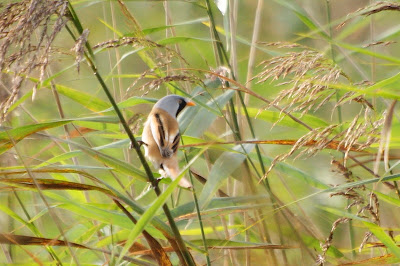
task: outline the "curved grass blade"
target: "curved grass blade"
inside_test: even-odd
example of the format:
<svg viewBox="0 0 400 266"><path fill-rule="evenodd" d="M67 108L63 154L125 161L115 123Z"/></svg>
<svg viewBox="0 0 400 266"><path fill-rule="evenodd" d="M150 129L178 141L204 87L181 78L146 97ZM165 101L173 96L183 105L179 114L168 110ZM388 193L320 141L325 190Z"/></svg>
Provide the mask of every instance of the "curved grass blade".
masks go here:
<svg viewBox="0 0 400 266"><path fill-rule="evenodd" d="M108 108L111 107L111 104L96 97L81 90L77 90L64 86L56 84L55 84L57 91L61 94L80 104L90 110L95 112L99 112L100 111Z"/></svg>
<svg viewBox="0 0 400 266"><path fill-rule="evenodd" d="M35 124L23 126L16 128L10 129L2 128L0 129L4 132L0 132L0 154L1 154L13 147L13 143L17 143L23 139L37 132L61 126L71 122L72 121L58 121L56 122L51 122ZM12 142L10 138L14 139Z"/></svg>
<svg viewBox="0 0 400 266"><path fill-rule="evenodd" d="M362 222L369 230L371 232L391 251L399 260L400 258L400 249L390 236L386 234L383 228L373 223L366 221Z"/></svg>
<svg viewBox="0 0 400 266"><path fill-rule="evenodd" d="M216 161L213 166L211 170L207 181L199 197L199 205L201 210L203 210L207 207L215 193L222 184L237 167L246 159L246 155L240 152L244 149L248 155L255 146L255 144L236 145L233 150L237 152L226 152L221 155Z"/></svg>
<svg viewBox="0 0 400 266"><path fill-rule="evenodd" d="M274 170L278 171L286 175L287 175L303 180L306 184L319 189L327 189L330 187L329 186L316 178L301 170L289 164L283 162L279 162L279 163L275 165ZM262 155L263 162L268 165L272 164L273 159L269 157ZM257 159L257 155L255 153L251 153L250 155L253 159Z"/></svg>
<svg viewBox="0 0 400 266"><path fill-rule="evenodd" d="M121 253L119 259L120 261L121 256L125 255L129 248L135 241L141 232L145 227L152 219L155 215L157 211L162 207L175 189L178 185L180 180L183 178L184 174L189 168L203 153L207 149L204 148L191 160L181 172L181 173L167 188L156 200L145 212L140 218L135 226L131 232Z"/></svg>
<svg viewBox="0 0 400 266"><path fill-rule="evenodd" d="M178 36L176 37L172 37L160 40L159 42L158 40L158 44L165 45L175 44L179 43L195 41L211 42L213 41L212 39L204 38L185 37L182 36Z"/></svg>

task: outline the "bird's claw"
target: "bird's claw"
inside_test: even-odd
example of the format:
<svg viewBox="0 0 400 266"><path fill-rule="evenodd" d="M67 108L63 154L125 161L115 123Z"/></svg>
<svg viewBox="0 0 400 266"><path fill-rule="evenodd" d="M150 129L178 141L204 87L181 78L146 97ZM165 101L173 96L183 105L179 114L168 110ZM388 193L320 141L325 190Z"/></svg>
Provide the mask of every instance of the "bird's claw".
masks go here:
<svg viewBox="0 0 400 266"><path fill-rule="evenodd" d="M160 177L154 180L154 184L151 184L151 188L154 189L155 189L156 185L157 187L159 183L163 178L164 177Z"/></svg>
<svg viewBox="0 0 400 266"><path fill-rule="evenodd" d="M146 143L140 140L138 141L137 142L140 148L142 145L148 146ZM132 149L134 148L134 146L133 142L130 142L130 144L129 148Z"/></svg>

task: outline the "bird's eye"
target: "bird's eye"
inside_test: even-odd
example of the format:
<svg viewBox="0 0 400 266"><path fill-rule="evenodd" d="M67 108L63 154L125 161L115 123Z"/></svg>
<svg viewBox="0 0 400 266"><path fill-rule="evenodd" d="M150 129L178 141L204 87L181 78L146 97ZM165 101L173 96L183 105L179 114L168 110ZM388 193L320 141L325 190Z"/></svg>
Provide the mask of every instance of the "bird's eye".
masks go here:
<svg viewBox="0 0 400 266"><path fill-rule="evenodd" d="M181 104L182 104L183 100L179 99L178 103Z"/></svg>

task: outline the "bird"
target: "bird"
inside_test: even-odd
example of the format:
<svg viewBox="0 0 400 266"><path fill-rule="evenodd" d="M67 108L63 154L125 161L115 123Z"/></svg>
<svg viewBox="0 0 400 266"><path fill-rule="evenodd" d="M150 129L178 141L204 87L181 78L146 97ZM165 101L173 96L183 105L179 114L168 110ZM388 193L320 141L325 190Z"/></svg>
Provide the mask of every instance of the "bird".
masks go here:
<svg viewBox="0 0 400 266"><path fill-rule="evenodd" d="M145 150L145 156L153 165L156 170L158 170L162 177L169 177L174 180L178 177L180 172L178 162L177 153L181 137L178 124L177 117L182 110L187 106L195 106L195 103L183 97L176 95L169 95L158 100L152 109L144 125L142 136L142 140ZM192 188L191 183L183 177L178 184L182 187L187 188Z"/></svg>

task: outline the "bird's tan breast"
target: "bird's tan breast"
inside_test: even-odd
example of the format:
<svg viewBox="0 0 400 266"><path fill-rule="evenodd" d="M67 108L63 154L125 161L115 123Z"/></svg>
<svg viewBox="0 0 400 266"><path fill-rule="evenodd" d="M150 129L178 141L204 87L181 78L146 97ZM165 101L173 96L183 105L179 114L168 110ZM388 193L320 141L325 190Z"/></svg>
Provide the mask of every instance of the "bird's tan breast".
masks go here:
<svg viewBox="0 0 400 266"><path fill-rule="evenodd" d="M162 119L163 128L168 134L168 138L171 136L175 136L179 131L179 126L177 120L173 117L167 112L161 109L157 108L153 108L149 115L149 117L145 124L143 131L142 138L143 142L147 144L145 147L146 152L146 156L152 161L157 164L163 163L163 161L168 158L163 158L161 155L160 150L155 140L157 136L153 136L150 124L152 119L157 115Z"/></svg>
<svg viewBox="0 0 400 266"><path fill-rule="evenodd" d="M169 113L162 109L157 108L153 108L149 116L159 114L162 118L164 126L169 133L175 133L179 131L179 126L177 121L176 118L172 117Z"/></svg>

